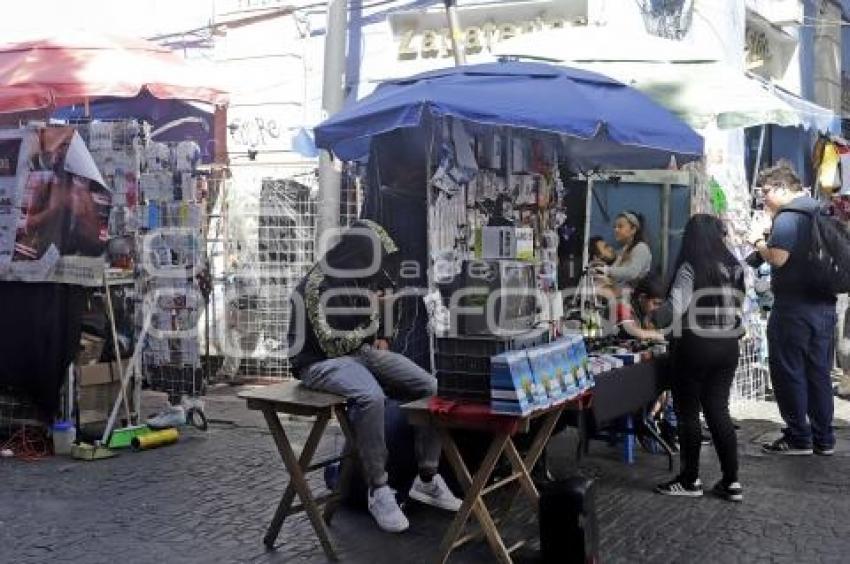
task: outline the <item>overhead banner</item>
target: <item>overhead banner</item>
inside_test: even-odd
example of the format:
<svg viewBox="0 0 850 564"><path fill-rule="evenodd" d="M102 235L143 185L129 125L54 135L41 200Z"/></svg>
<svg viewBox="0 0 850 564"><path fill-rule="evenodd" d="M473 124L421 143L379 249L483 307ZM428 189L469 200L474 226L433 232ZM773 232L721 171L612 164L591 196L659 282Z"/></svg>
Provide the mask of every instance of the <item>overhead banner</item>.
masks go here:
<svg viewBox="0 0 850 564"><path fill-rule="evenodd" d="M101 284L105 262L104 254L108 237L108 223L111 206L111 194L79 134L72 127L46 127L0 131L0 280L35 282L55 282L91 286Z"/></svg>

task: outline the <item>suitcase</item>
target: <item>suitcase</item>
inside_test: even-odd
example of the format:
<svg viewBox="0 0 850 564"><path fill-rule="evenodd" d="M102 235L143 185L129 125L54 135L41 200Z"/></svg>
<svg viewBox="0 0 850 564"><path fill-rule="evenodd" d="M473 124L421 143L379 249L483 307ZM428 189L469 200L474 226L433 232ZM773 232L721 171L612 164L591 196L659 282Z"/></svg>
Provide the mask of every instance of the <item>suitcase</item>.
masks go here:
<svg viewBox="0 0 850 564"><path fill-rule="evenodd" d="M543 562L547 564L587 564L599 562L598 548L599 542L595 505L595 487L593 481L585 478L575 477L549 483L542 489L539 506L540 542Z"/></svg>

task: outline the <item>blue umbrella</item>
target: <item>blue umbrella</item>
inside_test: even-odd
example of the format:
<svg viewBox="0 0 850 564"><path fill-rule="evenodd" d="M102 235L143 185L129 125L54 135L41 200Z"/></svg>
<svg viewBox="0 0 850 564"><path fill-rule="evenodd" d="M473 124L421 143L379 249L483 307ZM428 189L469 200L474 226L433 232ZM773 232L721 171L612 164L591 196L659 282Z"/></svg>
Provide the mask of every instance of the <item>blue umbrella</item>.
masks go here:
<svg viewBox="0 0 850 564"><path fill-rule="evenodd" d="M315 128L316 146L328 150L344 161L367 158L371 138L396 129L417 127L430 117L453 117L484 126L510 127L545 132L560 137L563 143L565 158L574 169L587 170L597 167L641 168L662 168L668 165L672 155L680 165L698 159L703 155L703 139L690 127L639 91L602 75L578 69L524 62L500 62L443 69L383 83L370 95L344 109Z"/></svg>

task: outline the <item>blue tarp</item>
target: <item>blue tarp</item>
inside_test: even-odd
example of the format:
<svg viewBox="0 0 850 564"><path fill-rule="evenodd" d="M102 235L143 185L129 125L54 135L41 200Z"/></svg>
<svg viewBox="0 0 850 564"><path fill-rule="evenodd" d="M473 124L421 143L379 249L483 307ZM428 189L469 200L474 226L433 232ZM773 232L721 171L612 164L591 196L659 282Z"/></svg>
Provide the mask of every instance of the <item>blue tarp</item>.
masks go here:
<svg viewBox="0 0 850 564"><path fill-rule="evenodd" d="M672 155L679 164L699 159L703 153L703 140L693 129L640 92L602 75L582 70L536 63L518 62L502 62L443 69L383 83L370 95L344 109L315 128L316 145L328 150L343 160L361 160L367 158L372 137L397 129L419 127L429 116L438 117L450 116L484 126L502 126L546 132L560 137L563 142L566 160L574 169L587 170L597 167L638 168L662 168L668 165Z"/></svg>

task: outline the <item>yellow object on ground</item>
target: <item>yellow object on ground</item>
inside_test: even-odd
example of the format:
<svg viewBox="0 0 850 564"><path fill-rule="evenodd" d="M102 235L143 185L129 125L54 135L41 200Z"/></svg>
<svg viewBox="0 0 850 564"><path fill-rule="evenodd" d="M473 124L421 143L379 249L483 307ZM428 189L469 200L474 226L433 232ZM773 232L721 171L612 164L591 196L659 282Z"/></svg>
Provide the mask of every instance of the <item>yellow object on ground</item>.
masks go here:
<svg viewBox="0 0 850 564"><path fill-rule="evenodd" d="M111 458L117 455L117 453L105 447L98 445L94 445L83 443L71 445L71 456L76 459L88 461Z"/></svg>
<svg viewBox="0 0 850 564"><path fill-rule="evenodd" d="M172 428L163 430L149 433L149 434L134 437L131 442L132 449L140 450L145 450L155 448L172 444L177 442L179 438L179 434L176 429Z"/></svg>

